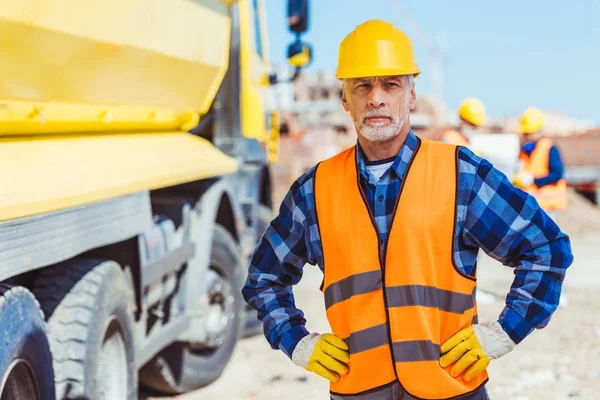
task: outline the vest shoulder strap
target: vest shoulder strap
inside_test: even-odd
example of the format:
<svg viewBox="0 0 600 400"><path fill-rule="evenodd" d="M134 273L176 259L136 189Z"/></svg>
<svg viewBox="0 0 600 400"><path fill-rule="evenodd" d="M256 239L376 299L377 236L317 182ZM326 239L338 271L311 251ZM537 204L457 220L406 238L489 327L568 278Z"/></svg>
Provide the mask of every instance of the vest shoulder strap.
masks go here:
<svg viewBox="0 0 600 400"><path fill-rule="evenodd" d="M544 152L549 152L552 147L554 144L553 140L549 138L543 138L539 140L537 146L539 149L540 150L544 150Z"/></svg>

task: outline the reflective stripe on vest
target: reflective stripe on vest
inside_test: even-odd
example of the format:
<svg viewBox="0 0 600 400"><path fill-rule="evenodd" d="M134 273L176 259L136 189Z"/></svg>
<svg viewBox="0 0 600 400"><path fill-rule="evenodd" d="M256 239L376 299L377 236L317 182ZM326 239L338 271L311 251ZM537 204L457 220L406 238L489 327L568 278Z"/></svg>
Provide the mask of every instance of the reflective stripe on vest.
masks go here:
<svg viewBox="0 0 600 400"><path fill-rule="evenodd" d="M385 255L380 252L381 245L375 222L359 183L355 147L319 164L316 173L314 191L318 222L323 247L324 271L323 289L327 316L333 332L348 341L350 352L350 373L329 387L336 396L368 394L397 381L408 394L423 399L447 399L474 391L488 380L485 372L469 382L449 376L450 367L444 369L439 366L440 345L454 334L477 320L474 277L463 276L453 264L454 225L456 208L457 147L453 145L419 139L419 147L409 165L392 220ZM364 399L361 395L352 399Z"/></svg>
<svg viewBox="0 0 600 400"><path fill-rule="evenodd" d="M468 140L461 134L458 132L454 130L448 130L444 132L442 139L442 140L447 143L462 146L468 146L469 144Z"/></svg>
<svg viewBox="0 0 600 400"><path fill-rule="evenodd" d="M561 179L554 184L544 186L540 188L533 184L523 190L533 195L544 210L559 210L564 209L568 206L567 185L565 179ZM542 138L536 143L536 147L529 156L523 153L520 156L524 170L529 172L536 178L546 177L549 173L549 159L550 151L553 145L553 141L548 138Z"/></svg>

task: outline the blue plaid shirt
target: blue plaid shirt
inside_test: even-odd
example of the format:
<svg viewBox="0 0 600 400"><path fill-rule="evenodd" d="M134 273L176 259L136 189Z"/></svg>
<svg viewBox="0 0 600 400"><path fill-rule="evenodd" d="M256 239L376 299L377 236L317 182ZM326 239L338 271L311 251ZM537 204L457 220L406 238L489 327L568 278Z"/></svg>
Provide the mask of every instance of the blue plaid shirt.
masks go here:
<svg viewBox="0 0 600 400"><path fill-rule="evenodd" d="M557 307L566 270L573 260L569 239L538 205L533 197L514 187L501 172L466 148L459 150L459 189L454 259L458 268L467 275L473 275L479 247L492 257L515 270L515 278L506 299L506 305L498 321L514 342L519 343L535 328L544 327ZM282 350L290 357L298 341L308 334L303 312L296 308L291 288L301 280L303 268L307 263L320 266L322 271L323 259L322 248L317 224L313 191L314 167L294 182L281 205L279 213L266 230L252 258L246 283L242 291L245 299L251 307L258 311L258 316L264 325L265 335L272 348ZM357 144L358 162L362 185L375 218L382 242L385 243L401 181L405 176L409 160L417 147L418 139L411 131L401 150L391 166L377 182L367 170L364 155Z"/></svg>

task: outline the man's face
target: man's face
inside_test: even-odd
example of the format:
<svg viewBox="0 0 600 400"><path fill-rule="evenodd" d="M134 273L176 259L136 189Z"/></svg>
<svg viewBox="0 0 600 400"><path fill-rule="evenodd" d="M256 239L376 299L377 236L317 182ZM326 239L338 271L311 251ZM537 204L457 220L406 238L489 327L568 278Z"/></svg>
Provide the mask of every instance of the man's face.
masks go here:
<svg viewBox="0 0 600 400"><path fill-rule="evenodd" d="M521 143L522 145L528 142L537 142L538 138L539 140L540 134L538 133L534 133L530 134L521 134Z"/></svg>
<svg viewBox="0 0 600 400"><path fill-rule="evenodd" d="M407 76L388 76L384 77L372 77L348 79L344 81L344 88L342 102L345 110L349 112L359 133L369 141L385 141L399 135L402 129L407 123L410 111L414 109L416 97L412 80Z"/></svg>

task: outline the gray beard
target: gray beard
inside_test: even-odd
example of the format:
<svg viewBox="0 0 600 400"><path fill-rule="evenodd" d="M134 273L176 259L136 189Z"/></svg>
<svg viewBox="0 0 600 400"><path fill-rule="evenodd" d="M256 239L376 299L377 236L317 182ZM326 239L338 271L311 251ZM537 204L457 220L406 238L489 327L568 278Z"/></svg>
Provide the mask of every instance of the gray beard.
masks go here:
<svg viewBox="0 0 600 400"><path fill-rule="evenodd" d="M390 125L386 126L376 127L378 126L367 126L363 123L360 124L358 129L361 135L370 141L385 141L399 135L400 131L404 124L404 121L401 121L399 117L396 116L392 117Z"/></svg>

